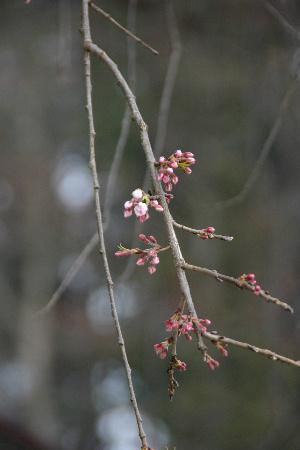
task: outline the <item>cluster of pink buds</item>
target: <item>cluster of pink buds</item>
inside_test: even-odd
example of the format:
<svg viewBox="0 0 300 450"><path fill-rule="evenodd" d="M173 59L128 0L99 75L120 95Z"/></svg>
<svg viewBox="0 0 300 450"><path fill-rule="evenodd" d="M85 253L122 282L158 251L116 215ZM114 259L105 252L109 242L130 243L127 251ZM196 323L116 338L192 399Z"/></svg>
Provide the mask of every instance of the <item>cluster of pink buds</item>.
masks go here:
<svg viewBox="0 0 300 450"><path fill-rule="evenodd" d="M215 228L211 226L210 226L206 228L201 230L199 234L199 237L204 240L208 239L212 239L214 238Z"/></svg>
<svg viewBox="0 0 300 450"><path fill-rule="evenodd" d="M212 323L207 319L195 318L190 315L182 314L180 308L172 315L170 319L166 320L165 323L166 331L170 332L177 331L179 336L183 336L189 341L193 340L191 334L189 333L194 331L198 328L203 335L207 331L207 327ZM154 349L157 355L162 359L166 358L168 351L169 346L173 341L173 337L166 338L166 339L160 343L154 345ZM174 367L180 370L186 370L186 363L180 362L182 366Z"/></svg>
<svg viewBox="0 0 300 450"><path fill-rule="evenodd" d="M173 185L177 184L179 180L177 176L174 171L178 168L184 171L184 173L189 174L193 171L190 166L196 163L196 159L194 158L194 154L190 152L182 152L181 150L177 150L167 158L161 156L157 165L159 174L158 179L163 182L165 186L165 190L168 192L172 192Z"/></svg>
<svg viewBox="0 0 300 450"><path fill-rule="evenodd" d="M124 205L124 218L130 217L134 213L139 221L142 223L149 219L149 206L160 212L164 210L160 203L159 199L153 198L150 194L146 194L144 191L138 188L132 192L132 196L131 200L126 201Z"/></svg>
<svg viewBox="0 0 300 450"><path fill-rule="evenodd" d="M257 284L256 277L254 273L250 273L248 274L244 274L239 277L239 279L242 283L246 283L245 282L254 287L254 291L253 289L254 294L258 296L261 292L262 290L261 286Z"/></svg>
<svg viewBox="0 0 300 450"><path fill-rule="evenodd" d="M206 332L208 327L211 323L211 321L207 319L195 318L189 315L183 314L178 309L171 318L165 321L166 331L170 332L178 329L178 336L183 335L187 340L191 341L193 339L189 332L195 331L195 327L199 328L202 334Z"/></svg>
<svg viewBox="0 0 300 450"><path fill-rule="evenodd" d="M204 357L204 362L206 362L208 366L211 370L214 370L220 366L220 363L216 360L211 357L207 352Z"/></svg>
<svg viewBox="0 0 300 450"><path fill-rule="evenodd" d="M145 244L151 247L144 249L136 248L132 249L128 249L119 244L119 250L114 254L117 256L125 256L138 255L139 257L136 263L138 266L142 266L148 264L148 272L151 274L155 273L157 269L157 265L159 264L160 260L158 256L158 252L169 249L169 247L162 248L158 243L155 237L151 235L147 236L143 234L139 234L139 239Z"/></svg>

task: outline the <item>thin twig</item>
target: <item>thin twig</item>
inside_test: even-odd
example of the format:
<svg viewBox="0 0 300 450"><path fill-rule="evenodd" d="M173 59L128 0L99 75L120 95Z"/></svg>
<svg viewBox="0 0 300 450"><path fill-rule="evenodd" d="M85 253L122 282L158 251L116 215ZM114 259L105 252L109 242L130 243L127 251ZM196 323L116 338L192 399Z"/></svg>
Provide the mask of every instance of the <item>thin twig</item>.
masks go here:
<svg viewBox="0 0 300 450"><path fill-rule="evenodd" d="M215 343L220 342L226 344L235 346L255 352L255 353L266 357L274 361L278 361L284 363L298 367L300 367L300 362L286 357L276 353L268 349L263 349L255 346L246 342L238 341L231 338L210 332L207 332L203 334L205 338L208 338L211 342Z"/></svg>
<svg viewBox="0 0 300 450"><path fill-rule="evenodd" d="M109 173L108 178L104 201L104 213L105 217L104 226L104 231L106 231L110 223L111 213L110 214L115 191L114 187L116 182L122 160L128 139L131 122L131 115L130 110L126 104L121 126L120 134ZM92 237L75 260L58 287L45 306L34 315L37 316L47 313L55 306L71 283L85 262L97 246L98 240L98 234L96 231ZM135 41L128 37L127 41L128 63L128 77L133 90L135 89L136 75L136 48ZM128 6L127 22L130 29L135 30L136 22L136 14L137 0L130 0Z"/></svg>
<svg viewBox="0 0 300 450"><path fill-rule="evenodd" d="M200 237L203 236L203 229L194 229L178 223L173 219L173 225L178 228L191 233ZM229 236L221 235L213 233L209 238L212 239L217 239L225 241L230 242L235 238L231 236Z"/></svg>
<svg viewBox="0 0 300 450"><path fill-rule="evenodd" d="M139 410L133 385L130 366L128 360L125 344L120 325L115 301L113 284L106 252L103 227L100 198L100 185L97 170L95 151L95 133L93 113L92 100L91 67L89 47L92 45L89 18L89 0L82 0L83 33L85 77L86 83L87 115L88 113L89 132L90 164L93 180L95 199L95 205L97 222L97 226L99 238L99 250L103 261L106 277L112 316L114 321L122 356L127 378L131 401L134 411L137 423L139 435L141 442L143 448L148 448L147 438L143 428L142 419Z"/></svg>
<svg viewBox="0 0 300 450"><path fill-rule="evenodd" d="M202 273L214 278L218 281L221 282L225 281L238 287L242 289L246 289L252 292L255 292L255 287L245 281L241 281L240 279L219 273L217 270L209 269L204 267L193 265L183 262L181 266L184 269ZM283 309L292 313L294 312L293 308L288 304L270 295L267 291L262 290L256 295L264 298L268 302L275 304Z"/></svg>
<svg viewBox="0 0 300 450"><path fill-rule="evenodd" d="M86 40L85 49L93 54L106 64L114 76L125 96L132 112L132 116L140 131L141 143L144 151L147 164L150 171L156 195L160 195L161 203L164 209L162 213L164 218L168 234L169 242L172 251L173 259L180 288L181 294L186 300L189 313L196 317L197 316L186 275L182 265L183 259L180 248L174 228L168 206L163 189L158 181L155 166L155 160L148 134L148 128L138 108L135 97L126 81L115 62L97 45ZM198 330L198 340L199 348L205 353L206 347L200 334L200 330Z"/></svg>
<svg viewBox="0 0 300 450"><path fill-rule="evenodd" d="M98 241L98 235L96 232L94 235L86 245L80 254L76 259L70 268L59 286L53 294L47 304L43 308L36 312L34 316L38 317L47 313L54 307L61 297L74 278L85 262L97 245Z"/></svg>
<svg viewBox="0 0 300 450"><path fill-rule="evenodd" d="M277 19L278 21L288 33L298 40L300 40L300 32L292 26L284 16L268 1L264 1L264 5L265 7L271 15Z"/></svg>
<svg viewBox="0 0 300 450"><path fill-rule="evenodd" d="M278 113L276 118L264 143L254 167L240 192L236 195L229 199L221 202L219 202L215 205L214 209L219 210L236 206L244 201L246 197L254 186L257 179L260 174L264 164L268 157L281 128L283 122L283 118L286 112L296 88L298 84L298 81L293 79L290 83L284 95L280 105Z"/></svg>
<svg viewBox="0 0 300 450"><path fill-rule="evenodd" d="M156 55L159 55L159 52L152 47L140 38L123 26L113 18L110 14L106 12L94 3L90 1L90 6L96 11L100 13L101 15L107 19L117 27L127 34L129 36L135 40L140 44L149 50Z"/></svg>

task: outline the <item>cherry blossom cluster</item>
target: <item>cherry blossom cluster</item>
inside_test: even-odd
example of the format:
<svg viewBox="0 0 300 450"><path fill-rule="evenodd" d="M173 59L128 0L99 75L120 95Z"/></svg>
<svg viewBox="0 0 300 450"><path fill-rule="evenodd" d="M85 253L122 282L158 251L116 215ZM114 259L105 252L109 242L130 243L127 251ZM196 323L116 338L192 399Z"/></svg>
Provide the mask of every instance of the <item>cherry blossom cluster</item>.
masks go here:
<svg viewBox="0 0 300 450"><path fill-rule="evenodd" d="M149 219L149 208L152 207L157 211L162 212L163 208L161 204L159 199L153 199L151 195L146 193L138 187L132 192L132 196L131 200L126 201L124 205L124 217L126 218L132 216L134 213L138 220L143 223Z"/></svg>
<svg viewBox="0 0 300 450"><path fill-rule="evenodd" d="M254 273L250 273L248 274L242 274L239 278L239 279L241 282L242 283L247 283L255 288L253 289L254 294L258 296L261 292L262 290L261 286L257 284L256 276Z"/></svg>
<svg viewBox="0 0 300 450"><path fill-rule="evenodd" d="M207 330L207 326L211 325L211 321L207 319L202 319L194 318L190 315L182 314L180 310L177 310L171 318L165 321L166 331L171 332L178 329L178 336L183 335L188 341L192 341L192 337L189 333L195 331L196 326L198 323L198 328L200 329L201 333L205 333Z"/></svg>
<svg viewBox="0 0 300 450"><path fill-rule="evenodd" d="M177 169L181 169L184 173L189 174L193 171L190 166L196 163L196 160L193 153L189 152L182 152L181 150L177 150L167 158L163 156L159 157L159 162L157 163L158 171L158 179L164 183L166 192L172 192L173 186L177 184L179 180L178 176L173 172Z"/></svg>
<svg viewBox="0 0 300 450"><path fill-rule="evenodd" d="M151 274L155 273L157 269L157 265L159 264L160 260L158 256L159 252L169 249L169 247L164 248L159 245L155 237L151 235L147 236L143 234L139 234L139 239L145 244L151 246L143 250L139 248L128 249L120 244L119 249L115 254L117 256L125 256L138 255L139 257L136 263L139 267L148 264L148 272Z"/></svg>
<svg viewBox="0 0 300 450"><path fill-rule="evenodd" d="M177 331L177 336L184 336L189 341L193 340L189 332L194 332L198 329L203 336L207 332L207 328L212 322L208 319L196 318L190 315L182 313L179 308L169 319L165 321L165 325L166 331L171 332ZM174 341L174 337L172 336L153 346L156 353L161 359L165 359L167 357L170 345L172 345ZM210 369L213 370L219 367L220 363L205 352L204 359ZM213 342L224 357L228 357L227 345L221 341ZM178 370L186 370L188 365L180 360L180 364L171 367Z"/></svg>

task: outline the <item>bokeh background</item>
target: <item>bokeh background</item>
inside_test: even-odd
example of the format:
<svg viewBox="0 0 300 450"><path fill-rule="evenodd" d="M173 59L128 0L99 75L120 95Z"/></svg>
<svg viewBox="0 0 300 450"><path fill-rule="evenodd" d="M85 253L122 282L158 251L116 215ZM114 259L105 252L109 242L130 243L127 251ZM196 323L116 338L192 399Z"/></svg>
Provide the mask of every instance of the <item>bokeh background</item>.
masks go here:
<svg viewBox="0 0 300 450"><path fill-rule="evenodd" d="M81 6L79 0L34 0L27 6L20 0L2 0L0 7L1 38L0 45L0 125L1 141L0 166L0 349L0 450L26 449L91 450L129 450L140 448L109 308L102 264L95 249L52 312L42 318L33 319L33 313L44 306L96 229L91 178L88 165L88 142L80 27ZM243 201L228 207L224 202L240 192L255 166L264 143L276 119L282 98L299 72L299 39L261 1L245 0L174 1L183 50L171 107L164 152L166 156L178 148L195 153L198 161L191 176L183 178L175 189L176 198L170 207L176 220L195 227L214 226L220 233L236 236L232 243L196 240L193 236L178 232L186 260L237 276L254 271L263 287L292 304L296 312L293 316L247 293L197 274L189 275L199 316L211 318L213 330L299 359L299 313L300 135L299 87L293 91L279 132L261 172ZM117 301L138 397L151 443L156 448L222 450L300 450L300 427L299 369L266 360L250 352L232 348L226 361L211 349L222 365L213 373L202 362L194 343L181 342L178 356L188 363L188 371L178 376L180 387L172 403L167 397L166 363L155 356L152 345L166 337L163 323L176 308L180 297L170 255L165 254L156 274L151 277L143 266L122 277L127 261L113 257L118 243L131 246L135 219L123 219L122 206L132 190L141 185L146 168L137 129L133 123L121 169L114 186L110 226L105 235L116 288ZM167 32L164 1L139 0L137 15L137 33L161 52L159 57L138 46L136 96L153 140L155 134L160 99L170 53L170 40ZM97 155L103 195L120 129L125 103L119 89L105 65L93 59L94 100L97 135ZM122 72L127 72L127 44L125 36L94 11L92 17L94 39L116 60ZM300 4L295 0L274 0L272 4L295 30L300 30ZM100 4L125 25L127 13L127 1L102 0ZM166 241L165 229L158 212L141 229Z"/></svg>

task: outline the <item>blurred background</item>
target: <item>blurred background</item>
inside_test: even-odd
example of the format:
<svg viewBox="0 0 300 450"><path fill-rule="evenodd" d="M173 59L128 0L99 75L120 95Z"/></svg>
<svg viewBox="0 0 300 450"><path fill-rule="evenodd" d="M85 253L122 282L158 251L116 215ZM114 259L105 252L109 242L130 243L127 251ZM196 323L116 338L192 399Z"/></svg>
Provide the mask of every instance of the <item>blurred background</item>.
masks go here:
<svg viewBox="0 0 300 450"><path fill-rule="evenodd" d="M44 306L96 229L91 176L88 165L88 141L80 25L81 11L80 0L33 0L28 6L21 0L1 0L0 85L1 152L0 157L0 349L0 450L132 450L140 447L108 303L103 267L95 249L54 308L45 316L33 319L33 313ZM186 261L236 276L254 271L261 285L294 306L294 316L250 294L197 274L188 275L199 316L212 320L211 330L264 347L296 359L300 358L299 340L300 198L300 129L299 88L295 83L300 71L300 3L296 0L275 0L271 4L250 0L177 0L174 5L182 42L182 52L173 95L163 153L166 157L178 148L195 153L198 162L190 176L182 176L170 208L176 220L197 228L214 226L219 233L235 236L234 242L202 241L178 231ZM163 322L177 309L179 293L170 255L163 254L156 274L150 276L144 267L128 270L126 258L113 257L119 243L132 246L135 218L123 219L123 204L143 181L146 166L137 130L133 123L118 177L114 182L110 224L106 232L107 247L115 284L117 301L137 393L149 439L154 449L257 450L300 450L300 381L298 368L275 363L247 351L232 348L226 360L212 347L211 352L222 364L214 373L204 365L194 342L179 342L179 358L188 363L188 371L177 376L181 386L171 403L167 396L166 362L158 359L152 347L166 336ZM137 52L136 96L153 141L156 131L159 106L171 49L164 2L157 0L138 0L136 24L137 34L159 51L158 57L138 45ZM103 197L121 126L126 101L105 65L93 59L93 79L98 161ZM94 40L114 58L123 73L127 73L127 38L95 11L91 11ZM148 222L135 231L155 235L163 245L167 238L161 216L155 211ZM125 25L127 20L127 1L103 0L97 3ZM246 191L242 191L250 175L253 179Z"/></svg>

